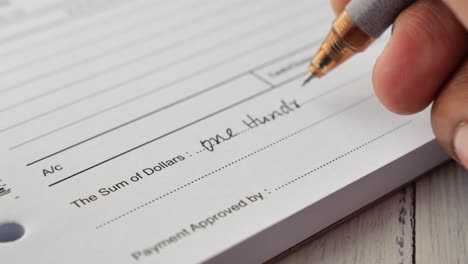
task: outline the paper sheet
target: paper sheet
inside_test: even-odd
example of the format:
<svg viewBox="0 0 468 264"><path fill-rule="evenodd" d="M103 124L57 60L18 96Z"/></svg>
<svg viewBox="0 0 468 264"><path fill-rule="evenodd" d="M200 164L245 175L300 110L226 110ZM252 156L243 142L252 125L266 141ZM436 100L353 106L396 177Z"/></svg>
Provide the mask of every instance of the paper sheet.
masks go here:
<svg viewBox="0 0 468 264"><path fill-rule="evenodd" d="M356 57L323 79L312 81L306 89L300 86L311 57L329 29L333 16L327 1L232 0L228 1L199 0L177 1L37 1L36 6L29 8L30 3L12 2L10 7L3 7L0 35L0 169L0 223L11 222L21 223L27 232L20 240L10 243L0 243L0 258L7 263L181 263L204 261L333 193L387 164L433 140L427 111L416 116L397 116L385 111L373 94L371 76L373 63L386 41L378 41L369 51Z"/></svg>

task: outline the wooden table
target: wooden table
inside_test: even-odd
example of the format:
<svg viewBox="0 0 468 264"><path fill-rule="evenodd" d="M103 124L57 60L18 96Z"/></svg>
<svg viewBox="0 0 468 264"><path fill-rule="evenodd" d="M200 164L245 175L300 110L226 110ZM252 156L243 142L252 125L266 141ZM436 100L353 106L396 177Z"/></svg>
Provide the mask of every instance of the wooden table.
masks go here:
<svg viewBox="0 0 468 264"><path fill-rule="evenodd" d="M338 264L359 263L432 264L463 264L468 263L468 172L453 161L447 163L428 173L415 182L394 193L326 232L311 238L271 261L278 264L303 263Z"/></svg>

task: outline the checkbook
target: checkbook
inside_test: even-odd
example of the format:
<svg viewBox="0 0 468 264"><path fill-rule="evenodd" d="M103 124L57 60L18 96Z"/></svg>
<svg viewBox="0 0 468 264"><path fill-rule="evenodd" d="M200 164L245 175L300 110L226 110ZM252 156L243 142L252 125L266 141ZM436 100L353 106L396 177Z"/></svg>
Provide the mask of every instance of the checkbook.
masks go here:
<svg viewBox="0 0 468 264"><path fill-rule="evenodd" d="M372 66L389 36L383 37L369 51L354 58L332 73L301 88L311 56L321 43L334 17L327 0L233 0L225 1L203 0L97 0L46 0L30 1L10 0L0 2L0 258L2 263L68 263L257 263L266 261L323 230L448 159L436 141L430 126L430 110L410 116L398 116L387 111L374 95L371 77Z"/></svg>

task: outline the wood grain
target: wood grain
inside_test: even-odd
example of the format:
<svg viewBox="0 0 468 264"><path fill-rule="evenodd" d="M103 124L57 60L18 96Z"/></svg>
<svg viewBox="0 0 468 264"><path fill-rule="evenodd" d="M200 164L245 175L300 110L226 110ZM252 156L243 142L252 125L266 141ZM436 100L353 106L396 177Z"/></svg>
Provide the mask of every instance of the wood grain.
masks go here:
<svg viewBox="0 0 468 264"><path fill-rule="evenodd" d="M428 176L417 182L416 189L416 263L432 264L447 263L468 263L468 172L454 162L452 162L436 170Z"/></svg>
<svg viewBox="0 0 468 264"><path fill-rule="evenodd" d="M428 173L415 183L389 197L323 234L312 238L302 244L297 248L289 250L271 262L284 264L297 263L320 263L329 264L362 263L435 264L444 263L468 263L468 172L454 162L450 162Z"/></svg>
<svg viewBox="0 0 468 264"><path fill-rule="evenodd" d="M412 244L413 240L413 186L411 185L396 193L376 205L369 208L334 228L328 232L318 237L306 242L297 249L293 249L287 252L280 258L271 262L284 264L295 263L347 264L352 263L387 263L410 264L413 260L413 248Z"/></svg>

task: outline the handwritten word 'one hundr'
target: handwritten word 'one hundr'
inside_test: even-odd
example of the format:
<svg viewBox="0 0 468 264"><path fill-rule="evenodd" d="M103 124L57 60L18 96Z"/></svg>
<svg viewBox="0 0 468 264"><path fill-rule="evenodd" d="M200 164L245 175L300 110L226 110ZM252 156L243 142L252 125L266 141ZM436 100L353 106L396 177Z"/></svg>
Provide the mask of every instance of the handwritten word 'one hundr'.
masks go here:
<svg viewBox="0 0 468 264"><path fill-rule="evenodd" d="M274 121L281 117L288 115L294 112L301 107L297 100L293 100L290 102L286 102L285 100L281 100L281 104L278 108L268 112L268 113L258 117L254 117L250 114L246 115L247 119L242 120L243 124L247 126L250 129L256 128L258 127Z"/></svg>
<svg viewBox="0 0 468 264"><path fill-rule="evenodd" d="M264 115L259 117L254 117L249 114L246 115L247 119L241 122L249 128L247 129L253 129L266 124L274 121L283 116L288 115L292 113L301 107L297 100L293 100L289 102L284 101L286 100L281 100L280 106ZM238 135L238 133L234 132L232 128L226 128L223 133L219 133L214 136L204 140L200 140L200 143L204 149L213 152L216 146L221 144L230 140Z"/></svg>

